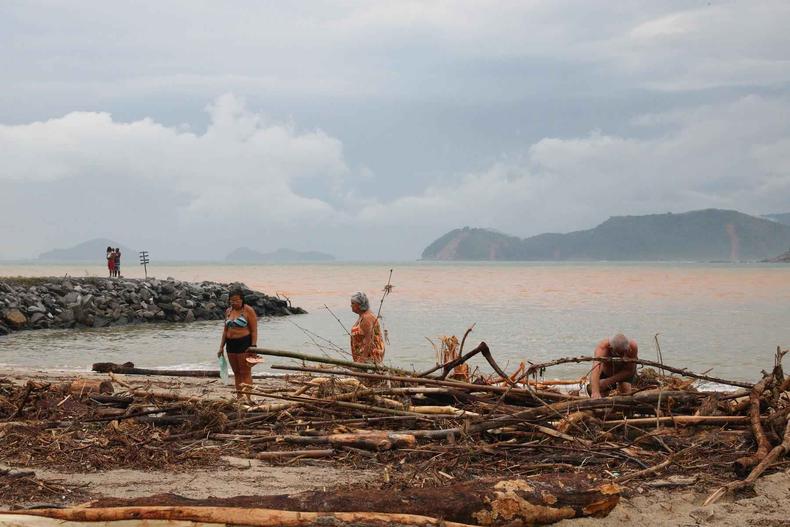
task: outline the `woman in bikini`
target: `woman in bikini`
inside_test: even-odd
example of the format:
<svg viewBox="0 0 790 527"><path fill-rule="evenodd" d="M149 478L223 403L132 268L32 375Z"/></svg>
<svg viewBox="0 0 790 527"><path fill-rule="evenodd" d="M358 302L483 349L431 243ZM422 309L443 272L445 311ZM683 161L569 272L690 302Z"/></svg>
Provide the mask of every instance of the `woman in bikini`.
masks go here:
<svg viewBox="0 0 790 527"><path fill-rule="evenodd" d="M220 348L217 357L221 356L224 350L227 350L228 359L234 375L237 397L241 399L243 388L252 386L252 364L248 362L246 358L252 358L257 355L247 352L248 348L257 346L258 331L256 314L253 308L244 303L243 294L240 290L232 290L229 296L229 307L226 312L225 320ZM247 393L246 398L250 402L252 397Z"/></svg>

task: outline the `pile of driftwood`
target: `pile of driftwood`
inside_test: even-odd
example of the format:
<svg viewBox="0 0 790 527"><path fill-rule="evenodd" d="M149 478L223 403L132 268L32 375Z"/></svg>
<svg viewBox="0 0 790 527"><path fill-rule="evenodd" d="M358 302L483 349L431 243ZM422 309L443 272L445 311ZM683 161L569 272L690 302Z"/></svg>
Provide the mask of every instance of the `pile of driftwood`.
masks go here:
<svg viewBox="0 0 790 527"><path fill-rule="evenodd" d="M193 501L170 495L135 500L93 503L91 508L36 511L51 518L106 520L124 517L231 521L239 506L249 512L247 525L272 525L285 520L282 511L332 515L334 525L397 522L406 525L434 525L437 519L477 525L542 524L579 516L608 514L621 495L659 487L700 486L710 490L709 504L729 492L750 486L761 474L780 465L790 446L790 378L783 375L781 360L786 351L777 350L774 367L754 384L709 376L651 361L634 360L643 366L634 393L594 399L568 391L563 381L546 381L544 371L559 364L615 359L572 358L520 367L515 374L503 371L484 342L468 353L454 352L447 362L425 372L411 372L391 367L355 364L341 359L257 348L258 354L300 360L302 364L271 366L287 374L276 382L258 383L247 390L256 402L245 406L231 400L208 400L175 392L125 387L119 374L171 374L127 365L100 364L95 369L109 373L110 381L77 381L56 386L0 384L0 459L6 463L29 466L56 464L78 470L154 465L180 468L220 463L221 451L275 463L329 464L381 470L381 482L363 487L283 496ZM479 354L490 364L493 374L470 379L466 361ZM730 391L704 391L698 381L732 387Z"/></svg>

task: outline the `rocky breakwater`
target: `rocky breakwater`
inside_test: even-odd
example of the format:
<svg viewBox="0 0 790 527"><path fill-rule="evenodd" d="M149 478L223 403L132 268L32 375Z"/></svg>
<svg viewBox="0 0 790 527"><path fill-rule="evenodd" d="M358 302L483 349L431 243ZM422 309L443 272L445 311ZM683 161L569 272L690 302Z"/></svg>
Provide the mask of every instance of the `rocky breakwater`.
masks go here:
<svg viewBox="0 0 790 527"><path fill-rule="evenodd" d="M169 279L165 280L151 279L142 280L97 278L14 278L0 280L0 335L21 330L54 328L101 327L150 322L186 322L221 319L228 304L228 291L234 286L242 289L247 304L254 308L258 316L281 316L306 313L303 309L290 306L287 301L251 290L241 284L224 284L212 282L191 283Z"/></svg>

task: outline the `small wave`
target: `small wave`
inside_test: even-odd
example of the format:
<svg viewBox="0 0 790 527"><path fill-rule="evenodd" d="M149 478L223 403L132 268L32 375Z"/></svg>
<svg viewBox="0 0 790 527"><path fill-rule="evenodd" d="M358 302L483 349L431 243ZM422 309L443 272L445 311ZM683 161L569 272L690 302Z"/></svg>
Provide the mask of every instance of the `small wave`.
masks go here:
<svg viewBox="0 0 790 527"><path fill-rule="evenodd" d="M204 361L205 362L191 363L185 363L173 365L166 365L156 366L157 369L174 371L195 370L209 369L216 368L216 362Z"/></svg>
<svg viewBox="0 0 790 527"><path fill-rule="evenodd" d="M693 386L699 391L708 392L731 392L740 388L734 386L718 383L710 381L704 381L700 380L695 382Z"/></svg>

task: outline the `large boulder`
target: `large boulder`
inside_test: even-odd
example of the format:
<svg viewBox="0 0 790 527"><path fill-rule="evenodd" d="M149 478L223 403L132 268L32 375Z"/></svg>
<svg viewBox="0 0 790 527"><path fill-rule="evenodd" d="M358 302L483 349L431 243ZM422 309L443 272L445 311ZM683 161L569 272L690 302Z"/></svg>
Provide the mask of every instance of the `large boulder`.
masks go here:
<svg viewBox="0 0 790 527"><path fill-rule="evenodd" d="M19 309L15 308L11 308L3 311L2 316L3 321L9 326L13 329L18 330L23 328L27 323L27 318Z"/></svg>
<svg viewBox="0 0 790 527"><path fill-rule="evenodd" d="M63 297L63 302L65 305L69 305L76 304L80 299L80 295L76 292L72 291L68 293Z"/></svg>

